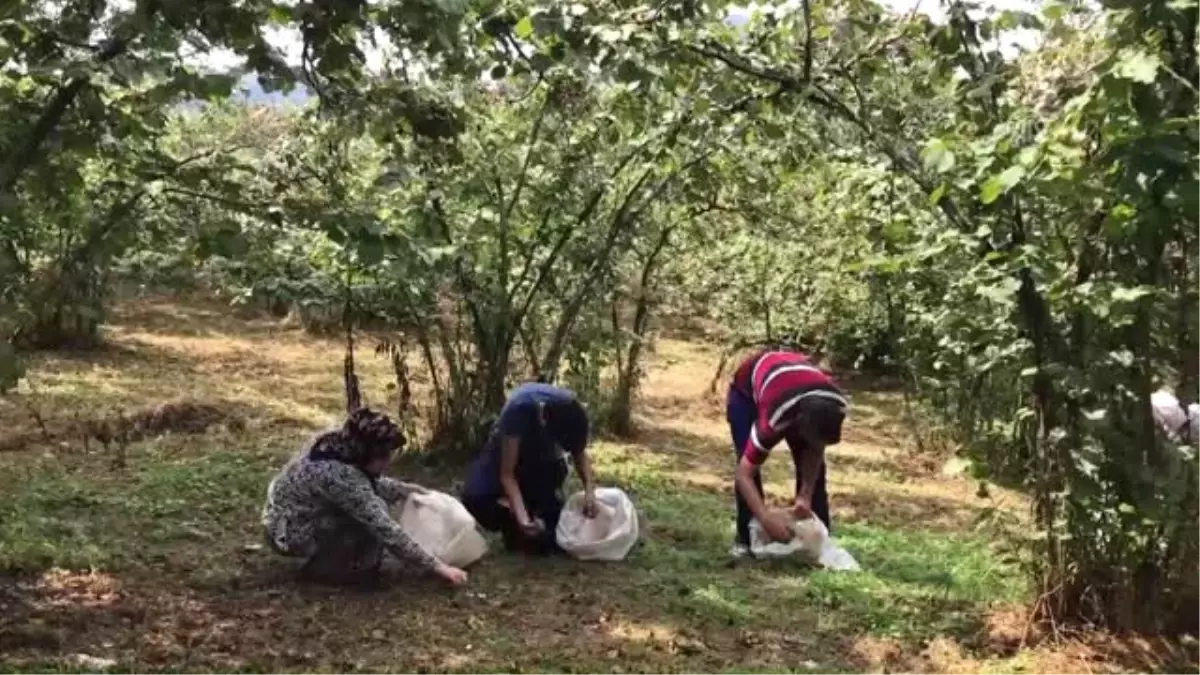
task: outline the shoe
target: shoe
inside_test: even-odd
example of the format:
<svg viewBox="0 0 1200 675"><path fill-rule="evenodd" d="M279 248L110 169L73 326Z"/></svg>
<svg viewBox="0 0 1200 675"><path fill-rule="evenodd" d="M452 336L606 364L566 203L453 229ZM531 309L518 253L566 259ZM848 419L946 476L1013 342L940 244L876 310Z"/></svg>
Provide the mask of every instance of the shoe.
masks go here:
<svg viewBox="0 0 1200 675"><path fill-rule="evenodd" d="M747 545L735 542L730 549L730 556L734 559L739 559L751 557L751 552L749 546Z"/></svg>

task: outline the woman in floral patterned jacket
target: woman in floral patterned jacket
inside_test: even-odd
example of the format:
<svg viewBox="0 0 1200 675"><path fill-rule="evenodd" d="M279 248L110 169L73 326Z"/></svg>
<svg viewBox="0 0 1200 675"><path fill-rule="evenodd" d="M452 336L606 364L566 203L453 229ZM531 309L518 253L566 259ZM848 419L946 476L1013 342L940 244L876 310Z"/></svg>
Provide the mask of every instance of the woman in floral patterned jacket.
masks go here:
<svg viewBox="0 0 1200 675"><path fill-rule="evenodd" d="M422 572L432 572L455 586L467 582L467 572L441 562L412 540L389 514L389 505L413 492L421 492L424 488L383 476L394 451L403 445L405 439L395 424L385 415L362 407L348 416L342 427L316 435L298 456L292 459L270 483L263 518L270 546L280 554L308 558L303 575L314 581L339 584L368 582L378 576L385 551L392 554L403 567Z"/></svg>

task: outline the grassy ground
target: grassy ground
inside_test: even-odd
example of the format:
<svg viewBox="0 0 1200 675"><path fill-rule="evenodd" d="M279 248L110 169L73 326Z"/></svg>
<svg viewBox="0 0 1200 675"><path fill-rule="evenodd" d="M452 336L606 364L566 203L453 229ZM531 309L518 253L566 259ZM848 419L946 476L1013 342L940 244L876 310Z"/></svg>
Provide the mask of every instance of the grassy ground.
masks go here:
<svg viewBox="0 0 1200 675"><path fill-rule="evenodd" d="M1025 510L1018 496L996 491L980 498L974 484L915 458L897 424L894 396L856 388L855 408L845 441L829 457L837 536L864 567L862 574L817 573L794 564L728 564L726 552L731 536L730 452L719 398L707 391L718 353L701 345L667 341L660 345L644 391L637 439L597 442L594 451L601 481L632 493L647 524L643 541L626 563L607 565L528 560L496 551L473 568L470 587L455 592L418 580L372 593L305 588L293 581L294 567L262 550L258 517L267 480L312 430L335 421L340 404L340 347L262 319L240 319L221 306L142 302L123 305L109 328L110 347L100 353L47 355L37 361L24 395L0 400L0 491L0 670L95 670L101 662L77 660L84 653L123 671L353 671L756 672L760 671L1103 672L1194 665L1195 656L1142 642L1094 635L1088 639L1024 647L1026 586L995 540L973 526L983 509ZM94 441L85 449L78 430L169 402L201 403L229 419L200 434L151 433L122 452ZM369 402L386 402L387 364L366 356L361 368ZM788 462L771 463L767 490L780 498L788 495Z"/></svg>

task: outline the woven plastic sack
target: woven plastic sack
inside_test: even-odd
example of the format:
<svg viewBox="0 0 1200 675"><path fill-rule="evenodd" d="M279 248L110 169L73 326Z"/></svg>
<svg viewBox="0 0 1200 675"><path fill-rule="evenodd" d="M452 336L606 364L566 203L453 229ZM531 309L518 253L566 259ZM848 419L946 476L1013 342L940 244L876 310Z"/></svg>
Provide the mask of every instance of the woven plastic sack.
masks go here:
<svg viewBox="0 0 1200 675"><path fill-rule="evenodd" d="M1200 404L1193 403L1188 405L1186 411L1179 400L1171 393L1165 390L1160 390L1153 393L1150 400L1154 419L1165 434L1173 441L1179 441L1186 440L1189 445L1195 445L1200 439Z"/></svg>
<svg viewBox="0 0 1200 675"><path fill-rule="evenodd" d="M575 493L567 500L559 520L555 533L558 545L566 552L579 560L602 561L618 561L624 559L637 541L639 536L639 526L637 513L632 501L622 490L615 488L597 488L595 494L598 512L592 519L583 516L584 492Z"/></svg>
<svg viewBox="0 0 1200 675"><path fill-rule="evenodd" d="M786 542L773 542L757 520L752 520L750 524L750 552L757 558L782 558L796 556L827 569L847 571L856 571L862 569L850 553L835 543L822 522L814 516L806 519L793 521L792 527L794 534L793 540Z"/></svg>
<svg viewBox="0 0 1200 675"><path fill-rule="evenodd" d="M1177 436L1189 422L1189 413L1180 404L1178 399L1171 393L1160 389L1151 395L1152 414L1160 427L1165 432L1173 437Z"/></svg>
<svg viewBox="0 0 1200 675"><path fill-rule="evenodd" d="M403 530L426 550L447 565L464 567L480 559L487 551L487 541L478 530L476 521L462 504L451 495L436 490L410 494L405 500L398 521Z"/></svg>

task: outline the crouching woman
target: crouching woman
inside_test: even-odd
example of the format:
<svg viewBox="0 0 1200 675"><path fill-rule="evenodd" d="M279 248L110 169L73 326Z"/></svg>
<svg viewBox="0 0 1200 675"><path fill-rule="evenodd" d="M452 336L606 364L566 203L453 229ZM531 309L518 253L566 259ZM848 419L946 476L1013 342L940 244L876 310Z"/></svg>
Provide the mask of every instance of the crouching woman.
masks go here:
<svg viewBox="0 0 1200 675"><path fill-rule="evenodd" d="M263 519L270 547L283 555L308 558L301 574L310 581L333 584L359 584L377 581L386 552L392 555L405 570L434 574L455 586L467 582L467 572L440 562L407 535L389 513L389 505L423 488L384 476L394 451L403 446L404 438L397 426L385 415L362 407L348 416L341 428L319 434L270 482Z"/></svg>

